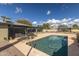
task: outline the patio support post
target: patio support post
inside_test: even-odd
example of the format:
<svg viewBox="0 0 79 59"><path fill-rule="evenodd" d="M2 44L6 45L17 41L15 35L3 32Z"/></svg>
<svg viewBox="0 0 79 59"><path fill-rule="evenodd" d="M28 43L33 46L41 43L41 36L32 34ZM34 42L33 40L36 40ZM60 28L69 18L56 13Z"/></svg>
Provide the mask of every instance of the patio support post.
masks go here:
<svg viewBox="0 0 79 59"><path fill-rule="evenodd" d="M36 28L36 32L37 34L37 30Z"/></svg>
<svg viewBox="0 0 79 59"><path fill-rule="evenodd" d="M25 26L25 36L27 32L26 30L27 28Z"/></svg>

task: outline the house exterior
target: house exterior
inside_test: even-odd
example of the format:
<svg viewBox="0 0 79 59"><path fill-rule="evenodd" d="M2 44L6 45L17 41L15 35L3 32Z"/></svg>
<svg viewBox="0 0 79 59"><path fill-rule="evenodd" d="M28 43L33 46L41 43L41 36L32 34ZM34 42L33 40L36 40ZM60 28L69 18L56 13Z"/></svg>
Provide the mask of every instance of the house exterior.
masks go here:
<svg viewBox="0 0 79 59"><path fill-rule="evenodd" d="M0 23L0 42L5 41L3 40L8 39L8 25L7 25L4 23Z"/></svg>
<svg viewBox="0 0 79 59"><path fill-rule="evenodd" d="M14 39L16 37L18 37L18 35L25 35L27 31L27 28L30 28L30 26L24 24L16 23L10 23L0 22L0 42L7 40Z"/></svg>

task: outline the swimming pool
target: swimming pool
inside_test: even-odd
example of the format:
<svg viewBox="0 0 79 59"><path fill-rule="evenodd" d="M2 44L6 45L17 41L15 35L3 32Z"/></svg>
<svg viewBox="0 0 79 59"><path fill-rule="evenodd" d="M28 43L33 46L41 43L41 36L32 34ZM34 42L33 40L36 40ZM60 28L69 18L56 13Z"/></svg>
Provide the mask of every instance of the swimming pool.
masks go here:
<svg viewBox="0 0 79 59"><path fill-rule="evenodd" d="M62 36L50 35L52 36L48 36L35 41L30 42L27 44L43 52L49 54L47 55L56 56L67 56L68 54L68 47L67 38L68 40L67 36Z"/></svg>

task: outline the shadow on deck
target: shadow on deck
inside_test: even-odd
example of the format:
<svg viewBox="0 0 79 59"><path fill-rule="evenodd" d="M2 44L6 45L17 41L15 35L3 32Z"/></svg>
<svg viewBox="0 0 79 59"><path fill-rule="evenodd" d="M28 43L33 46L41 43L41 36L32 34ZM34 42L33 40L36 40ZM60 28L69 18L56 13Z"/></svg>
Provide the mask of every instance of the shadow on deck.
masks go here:
<svg viewBox="0 0 79 59"><path fill-rule="evenodd" d="M12 46L25 39L26 38L21 38L19 39L15 42L11 43L7 42L9 43L5 45L5 44L1 47L0 48L0 52L1 52L8 49L9 48L13 47ZM20 52L21 53L18 49L14 47L14 48ZM13 50L13 49L12 48L12 50ZM14 53L14 52L13 51L13 53ZM16 52L15 51L15 53L16 53ZM23 56L23 53L22 54Z"/></svg>
<svg viewBox="0 0 79 59"><path fill-rule="evenodd" d="M73 38L74 42L74 43L69 46L68 47L68 55L71 56L79 56L79 43L77 43L77 40Z"/></svg>

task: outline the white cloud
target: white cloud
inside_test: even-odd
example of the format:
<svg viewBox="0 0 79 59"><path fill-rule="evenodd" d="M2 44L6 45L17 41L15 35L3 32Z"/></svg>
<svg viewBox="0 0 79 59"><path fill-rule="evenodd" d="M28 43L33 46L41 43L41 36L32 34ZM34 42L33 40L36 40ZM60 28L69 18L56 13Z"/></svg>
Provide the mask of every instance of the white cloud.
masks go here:
<svg viewBox="0 0 79 59"><path fill-rule="evenodd" d="M75 19L71 22L74 22L71 24L75 24L79 25L79 19Z"/></svg>
<svg viewBox="0 0 79 59"><path fill-rule="evenodd" d="M57 23L58 24L62 24L67 25L71 23L73 22L72 19L70 18L66 19L68 18L64 18L59 20L53 19L47 19L49 20L45 23L53 24ZM72 22L71 22L71 21L72 21Z"/></svg>
<svg viewBox="0 0 79 59"><path fill-rule="evenodd" d="M45 22L50 24L50 26L54 26L55 27L59 25L68 25L66 26L71 27L75 24L79 25L79 19L66 18L64 18L59 20L55 19L49 19Z"/></svg>
<svg viewBox="0 0 79 59"><path fill-rule="evenodd" d="M37 24L37 22L35 21L33 21L32 24Z"/></svg>
<svg viewBox="0 0 79 59"><path fill-rule="evenodd" d="M52 20L51 19L47 19L49 20L45 23L52 23Z"/></svg>
<svg viewBox="0 0 79 59"><path fill-rule="evenodd" d="M34 21L32 22L33 26L37 26L37 24L38 26L37 21Z"/></svg>
<svg viewBox="0 0 79 59"><path fill-rule="evenodd" d="M70 24L79 24L79 19L74 19L69 22L67 23Z"/></svg>
<svg viewBox="0 0 79 59"><path fill-rule="evenodd" d="M79 26L79 19L66 18L62 18L64 19L58 19L60 20L54 19L49 19L46 21L42 21L40 25L44 23L49 23L51 27L52 26L58 26L60 24L66 25L70 27L74 24L78 24ZM36 26L38 25L37 21L33 21L32 23L35 27Z"/></svg>
<svg viewBox="0 0 79 59"><path fill-rule="evenodd" d="M47 12L47 15L50 15L51 13L51 11L49 9Z"/></svg>
<svg viewBox="0 0 79 59"><path fill-rule="evenodd" d="M60 23L60 20L52 19L48 19L47 23Z"/></svg>
<svg viewBox="0 0 79 59"><path fill-rule="evenodd" d="M60 21L65 22L67 22L71 21L71 18L67 18L69 19L65 18Z"/></svg>
<svg viewBox="0 0 79 59"><path fill-rule="evenodd" d="M18 7L16 7L15 13L17 14L18 13L22 13L22 9Z"/></svg>
<svg viewBox="0 0 79 59"><path fill-rule="evenodd" d="M60 20L52 19L53 23L60 23Z"/></svg>
<svg viewBox="0 0 79 59"><path fill-rule="evenodd" d="M69 18L65 18L61 20L61 24L68 25L73 22L70 21L73 19Z"/></svg>
<svg viewBox="0 0 79 59"><path fill-rule="evenodd" d="M72 21L76 22L79 22L79 19L75 19Z"/></svg>

